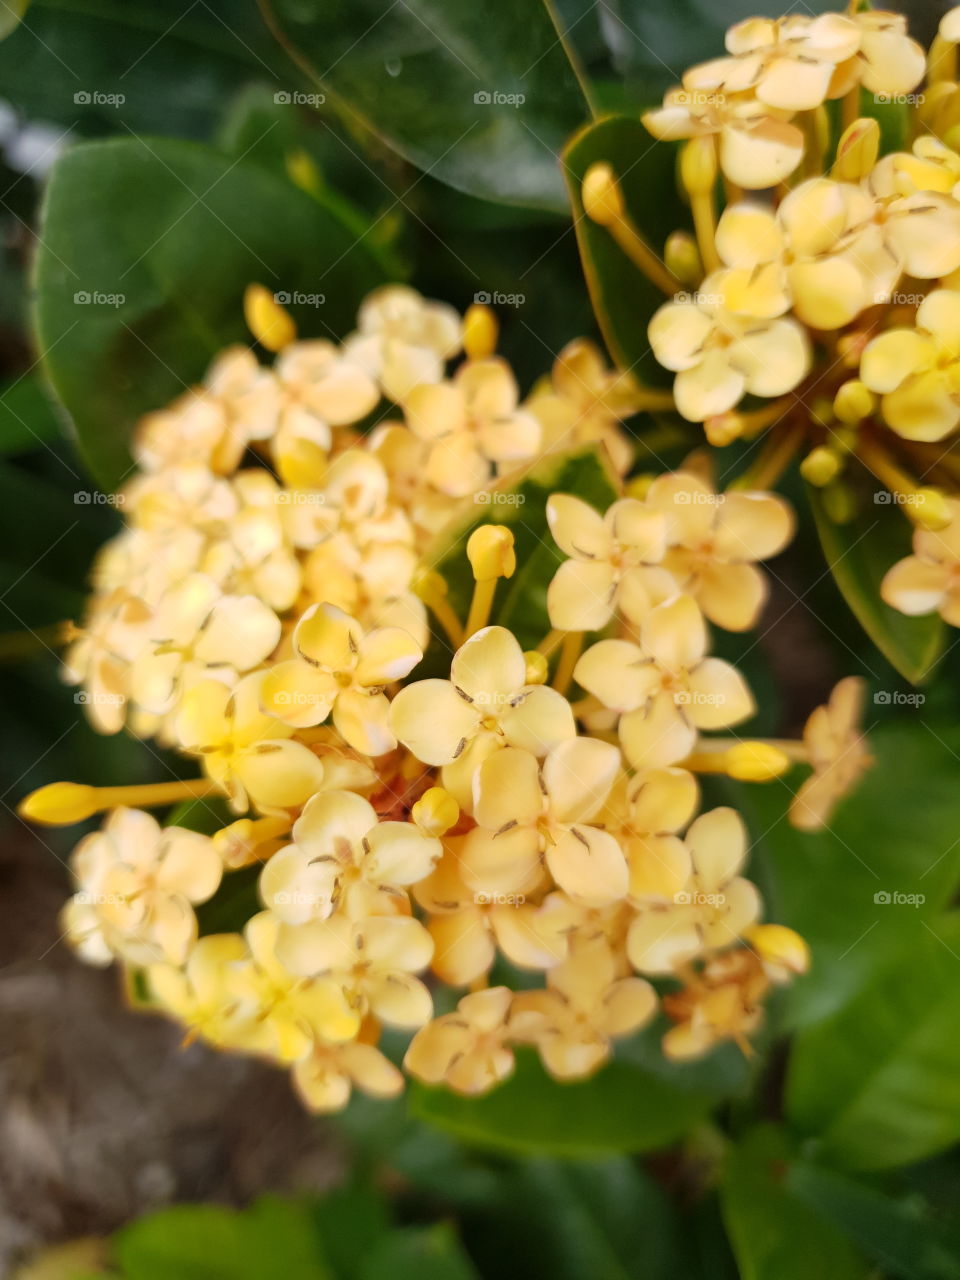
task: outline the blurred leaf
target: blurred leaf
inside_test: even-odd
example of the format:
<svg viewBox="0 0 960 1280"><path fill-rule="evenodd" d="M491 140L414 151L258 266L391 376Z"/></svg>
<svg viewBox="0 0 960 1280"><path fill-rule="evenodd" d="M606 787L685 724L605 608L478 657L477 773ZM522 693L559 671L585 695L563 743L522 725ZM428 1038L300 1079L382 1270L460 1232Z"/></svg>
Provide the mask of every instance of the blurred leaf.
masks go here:
<svg viewBox="0 0 960 1280"><path fill-rule="evenodd" d="M787 1114L800 1131L815 1138L825 1157L842 1168L872 1170L894 1167L927 1157L960 1138L960 913L929 922L904 955L892 956L858 995L831 1018L801 1032L794 1041L787 1084ZM889 912L910 910L892 905L881 908Z"/></svg>
<svg viewBox="0 0 960 1280"><path fill-rule="evenodd" d="M668 1145L697 1126L717 1100L709 1094L686 1092L625 1062L613 1061L589 1081L561 1084L548 1077L532 1052L519 1052L514 1076L484 1098L462 1098L446 1090L413 1085L409 1098L413 1114L469 1143L508 1152L583 1157L614 1153L654 1150Z"/></svg>
<svg viewBox="0 0 960 1280"><path fill-rule="evenodd" d="M0 40L6 38L21 22L30 4L30 0L3 0L0 10Z"/></svg>
<svg viewBox="0 0 960 1280"><path fill-rule="evenodd" d="M957 754L960 750L960 732L954 726L928 725L915 718L882 725L868 734L874 765L837 809L826 830L804 834L791 826L785 816L797 776L765 785L729 784L728 793L745 818L754 841L752 873L759 872L769 917L797 929L810 943L813 958L812 971L784 993L791 1021L802 1023L824 1018L857 993L892 956L901 954L925 934L924 922L936 917L952 896L957 880L960 845L957 841ZM920 895L924 900L916 906L889 904L875 895Z"/></svg>
<svg viewBox="0 0 960 1280"><path fill-rule="evenodd" d="M464 502L460 515L441 531L425 552L424 564L438 571L450 586L447 598L461 621L467 618L473 587L473 577L466 552L467 541L477 526L489 523L506 525L514 532L518 567L513 577L500 582L490 620L514 631L524 648L534 647L550 630L546 599L548 585L564 556L555 545L547 523L546 505L551 493L572 493L603 512L618 497L618 481L600 451L593 446L567 453L549 455L518 475L509 476ZM417 674L434 674L430 661L448 666L448 646L440 641Z"/></svg>
<svg viewBox="0 0 960 1280"><path fill-rule="evenodd" d="M478 1275L459 1242L451 1226L444 1222L426 1227L410 1227L394 1231L382 1238L365 1259L359 1271L360 1280L478 1280Z"/></svg>
<svg viewBox="0 0 960 1280"><path fill-rule="evenodd" d="M162 406L201 377L213 356L230 342L249 342L241 311L244 288L255 280L280 291L323 296L323 306L291 308L305 336L340 336L350 327L361 297L385 277L368 244L334 212L254 164L230 161L211 149L189 142L119 139L73 147L56 165L48 188L37 260L36 337L53 387L73 419L83 456L100 483L114 488L129 470L128 438L141 413Z"/></svg>
<svg viewBox="0 0 960 1280"><path fill-rule="evenodd" d="M241 932L249 919L263 909L258 892L260 864L253 864L236 870L226 872L217 891L212 898L196 907L196 912L200 935L230 932Z"/></svg>
<svg viewBox="0 0 960 1280"><path fill-rule="evenodd" d="M588 126L574 136L564 150L564 171L568 184L584 274L597 319L612 357L621 368L631 370L638 378L668 386L672 375L662 368L651 353L646 331L654 311L668 299L624 253L607 230L590 220L583 212L580 190L585 174L592 164L606 161L617 175L630 219L654 253L661 256L668 234L687 225L687 214L677 195L675 171L676 149L672 144L655 141L637 117L611 116Z"/></svg>
<svg viewBox="0 0 960 1280"><path fill-rule="evenodd" d="M891 1197L835 1172L809 1164L797 1163L790 1166L786 1182L790 1191L843 1232L883 1269L884 1274L904 1280L955 1280L960 1272L960 1236L950 1237L913 1206Z"/></svg>
<svg viewBox="0 0 960 1280"><path fill-rule="evenodd" d="M791 1146L783 1133L771 1125L756 1129L739 1144L730 1148L724 1164L721 1186L723 1216L740 1270L741 1280L809 1280L813 1276L827 1277L831 1280L867 1280L869 1269L834 1225L792 1193L785 1182Z"/></svg>
<svg viewBox="0 0 960 1280"><path fill-rule="evenodd" d="M836 524L827 513L823 490L807 485L808 493L826 560L837 586L871 640L898 671L915 684L923 682L939 658L945 643L945 625L938 614L911 618L888 606L880 597L880 585L885 574L896 561L911 553L911 526L900 507L892 503L886 490L852 462L844 475L844 482L855 490L856 512L847 524Z"/></svg>
<svg viewBox="0 0 960 1280"><path fill-rule="evenodd" d="M381 1192L355 1179L346 1185L328 1190L311 1203L312 1216L323 1244L323 1252L337 1280L362 1280L365 1258L377 1242L385 1237L391 1228L388 1203Z"/></svg>
<svg viewBox="0 0 960 1280"><path fill-rule="evenodd" d="M237 820L236 816L230 809L224 797L212 795L207 797L183 801L174 807L166 816L164 825L182 827L208 836Z"/></svg>
<svg viewBox="0 0 960 1280"><path fill-rule="evenodd" d="M590 112L548 10L542 0L519 0L491 11L482 5L442 3L437 0L410 0L386 7L378 0L270 0L265 4L281 42L300 67L310 70L318 85L408 161L461 191L509 204L563 210L567 207L556 158L566 137Z"/></svg>
<svg viewBox="0 0 960 1280"><path fill-rule="evenodd" d="M7 457L19 455L45 445L59 437L61 428L52 400L39 378L30 373L17 379L0 392L0 456Z"/></svg>

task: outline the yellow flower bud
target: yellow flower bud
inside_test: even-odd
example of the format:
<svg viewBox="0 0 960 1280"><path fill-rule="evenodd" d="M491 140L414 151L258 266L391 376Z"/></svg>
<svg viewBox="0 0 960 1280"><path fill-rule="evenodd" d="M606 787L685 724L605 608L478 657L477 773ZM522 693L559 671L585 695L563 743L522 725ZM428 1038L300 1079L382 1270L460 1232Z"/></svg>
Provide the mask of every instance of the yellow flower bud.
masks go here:
<svg viewBox="0 0 960 1280"><path fill-rule="evenodd" d="M843 384L836 393L833 404L833 412L840 421L851 425L859 422L868 417L874 412L877 402L876 397L860 379L851 379Z"/></svg>
<svg viewBox="0 0 960 1280"><path fill-rule="evenodd" d="M475 578L479 582L511 577L516 569L516 556L514 548L514 535L510 529L502 525L487 524L479 527L471 534L467 544L467 553Z"/></svg>
<svg viewBox="0 0 960 1280"><path fill-rule="evenodd" d="M836 451L828 447L820 446L811 451L803 460L800 465L800 470L805 480L817 487L822 487L830 483L839 473L842 468L842 458Z"/></svg>
<svg viewBox="0 0 960 1280"><path fill-rule="evenodd" d="M98 790L92 786L67 782L57 782L41 787L23 799L18 807L18 814L29 821L46 825L68 825L86 820L99 810Z"/></svg>
<svg viewBox="0 0 960 1280"><path fill-rule="evenodd" d="M862 118L853 122L843 133L838 144L836 160L831 175L837 181L858 183L868 176L876 164L880 143L880 129L877 121L869 118Z"/></svg>
<svg viewBox="0 0 960 1280"><path fill-rule="evenodd" d="M817 396L812 402L811 411L811 416L813 420L823 426L827 426L831 425L834 419L834 410L833 405L829 398L821 396Z"/></svg>
<svg viewBox="0 0 960 1280"><path fill-rule="evenodd" d="M912 515L914 522L926 530L933 531L941 530L951 523L952 517L948 500L941 490L931 487L921 487L913 495L916 500L912 508Z"/></svg>
<svg viewBox="0 0 960 1280"><path fill-rule="evenodd" d="M664 250L664 261L667 268L683 284L695 286L702 280L704 272L699 249L693 236L683 231L675 231L667 239Z"/></svg>
<svg viewBox="0 0 960 1280"><path fill-rule="evenodd" d="M715 447L724 447L742 436L746 426L743 416L733 411L728 412L708 418L704 422L704 431L708 442Z"/></svg>
<svg viewBox="0 0 960 1280"><path fill-rule="evenodd" d="M269 351L277 353L296 339L296 327L292 318L276 301L273 294L261 284L250 284L244 293L244 314L247 325L256 340Z"/></svg>
<svg viewBox="0 0 960 1280"><path fill-rule="evenodd" d="M724 756L728 776L740 781L755 782L769 781L781 775L789 768L790 762L789 758L783 751L771 744L759 741L744 741L729 749Z"/></svg>
<svg viewBox="0 0 960 1280"><path fill-rule="evenodd" d="M656 477L654 473L640 473L629 480L624 487L624 496L644 501Z"/></svg>
<svg viewBox="0 0 960 1280"><path fill-rule="evenodd" d="M775 924L764 924L751 926L745 933L745 938L757 953L763 962L787 974L802 974L808 972L810 965L810 951L807 943L799 934L786 926Z"/></svg>
<svg viewBox="0 0 960 1280"><path fill-rule="evenodd" d="M533 685L541 685L546 683L549 672L549 665L546 656L537 650L529 650L524 652L525 667L525 683Z"/></svg>
<svg viewBox="0 0 960 1280"><path fill-rule="evenodd" d="M475 303L468 308L463 318L463 349L470 360L482 360L491 357L496 349L499 327L495 313L487 306Z"/></svg>
<svg viewBox="0 0 960 1280"><path fill-rule="evenodd" d="M432 787L426 791L410 810L413 822L427 834L431 836L441 836L454 827L459 819L460 813L459 805L453 796L442 787Z"/></svg>
<svg viewBox="0 0 960 1280"><path fill-rule="evenodd" d="M319 169L311 156L301 147L289 153L285 158L285 167L290 180L297 186L309 194L316 196L322 192L323 186L323 180Z"/></svg>
<svg viewBox="0 0 960 1280"><path fill-rule="evenodd" d="M623 216L625 210L622 194L612 167L605 163L599 162L590 166L585 175L581 189L581 197L585 212L590 219L602 226L609 226Z"/></svg>
<svg viewBox="0 0 960 1280"><path fill-rule="evenodd" d="M680 175L683 186L691 196L709 194L716 183L718 169L715 143L712 136L705 135L692 138L682 147L680 158Z"/></svg>
<svg viewBox="0 0 960 1280"><path fill-rule="evenodd" d="M414 573L410 586L413 593L421 600L429 605L433 600L444 598L448 593L448 584L441 574L435 570L420 567Z"/></svg>

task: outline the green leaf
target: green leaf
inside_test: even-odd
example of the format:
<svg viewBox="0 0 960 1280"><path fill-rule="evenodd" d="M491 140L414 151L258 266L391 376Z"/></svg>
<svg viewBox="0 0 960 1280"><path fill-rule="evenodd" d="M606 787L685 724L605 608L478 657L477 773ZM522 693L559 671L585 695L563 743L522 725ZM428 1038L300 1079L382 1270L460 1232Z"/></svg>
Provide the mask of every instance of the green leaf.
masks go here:
<svg viewBox="0 0 960 1280"><path fill-rule="evenodd" d="M449 1224L439 1223L428 1227L411 1227L391 1232L376 1245L365 1260L359 1272L360 1280L479 1280L477 1273Z"/></svg>
<svg viewBox="0 0 960 1280"><path fill-rule="evenodd" d="M753 1131L727 1154L722 1174L721 1201L724 1221L739 1265L741 1280L809 1280L813 1276L823 1276L833 1280L866 1280L870 1270L837 1228L789 1191L785 1178L791 1153L788 1138L774 1126L764 1126Z"/></svg>
<svg viewBox="0 0 960 1280"><path fill-rule="evenodd" d="M249 919L263 909L258 892L258 884L261 867L258 863L233 871L227 872L213 897L196 908L200 936L229 932L241 932Z"/></svg>
<svg viewBox="0 0 960 1280"><path fill-rule="evenodd" d="M883 1269L884 1274L907 1280L955 1280L960 1272L960 1236L947 1234L914 1203L897 1200L833 1171L805 1163L796 1163L790 1167L786 1181L791 1192L843 1232Z"/></svg>
<svg viewBox="0 0 960 1280"><path fill-rule="evenodd" d="M614 1061L589 1081L561 1085L548 1077L532 1053L520 1052L514 1076L490 1094L478 1099L460 1097L446 1090L413 1085L409 1101L413 1114L471 1144L513 1153L584 1157L615 1153L655 1150L676 1141L699 1123L717 1101L715 1095L686 1091L627 1063Z"/></svg>
<svg viewBox="0 0 960 1280"><path fill-rule="evenodd" d="M164 825L181 827L207 835L211 835L236 820L236 816L230 809L224 797L212 795L207 797L183 801L172 809L166 817Z"/></svg>
<svg viewBox="0 0 960 1280"><path fill-rule="evenodd" d="M4 39L19 26L30 4L30 0L3 0L0 10L0 39Z"/></svg>
<svg viewBox="0 0 960 1280"><path fill-rule="evenodd" d="M534 647L551 630L546 601L547 587L564 557L555 544L547 523L546 504L552 493L573 493L602 512L618 497L618 481L599 449L592 446L567 453L550 455L519 474L507 478L465 501L459 515L439 533L424 555L424 564L440 573L449 586L448 600L461 622L466 619L473 590L473 577L466 551L467 541L477 526L489 523L507 525L514 533L518 568L513 577L499 582L490 621L512 629L525 649ZM449 666L449 648L441 634L418 674L418 679Z"/></svg>
<svg viewBox="0 0 960 1280"><path fill-rule="evenodd" d="M515 0L491 11L483 5L414 0L386 7L378 0L271 0L267 6L279 39L301 68L307 69L325 92L413 164L459 190L494 201L566 212L566 203L557 157L565 138L590 112L548 8L541 0Z"/></svg>
<svg viewBox="0 0 960 1280"><path fill-rule="evenodd" d="M36 332L47 375L72 418L84 458L101 484L114 488L129 470L128 436L141 413L162 406L201 377L213 356L232 341L249 341L242 314L243 291L252 280L281 291L324 296L324 305L291 308L305 336L339 336L349 329L361 297L385 275L368 246L337 214L257 165L231 161L212 150L193 143L125 139L83 144L67 151L55 167L47 191L36 265Z"/></svg>
<svg viewBox="0 0 960 1280"><path fill-rule="evenodd" d="M904 513L892 502L890 494L852 462L844 476L844 483L852 487L856 506L852 520L840 525L829 517L824 491L808 484L808 493L823 551L837 587L869 637L893 666L915 685L924 681L939 658L945 645L945 625L937 613L924 617L908 617L884 603L880 595L881 580L893 564L911 552L911 526Z"/></svg>
<svg viewBox="0 0 960 1280"><path fill-rule="evenodd" d="M0 392L0 456L7 457L20 455L45 446L59 438L61 428L52 399L39 378L30 373L18 378Z"/></svg>
<svg viewBox="0 0 960 1280"><path fill-rule="evenodd" d="M899 955L925 933L924 922L934 919L950 900L957 882L960 848L956 838L957 756L960 752L960 729L920 720L916 718L886 724L868 732L874 764L851 795L840 803L826 830L807 834L792 828L785 815L793 792L799 784L799 774L764 785L729 784L728 793L745 818L754 841L752 871L759 876L769 918L796 928L810 943L813 963L810 974L796 982L783 994L791 1023L805 1023L824 1018L854 996L890 956ZM875 895L921 895L918 905L897 905Z"/></svg>
<svg viewBox="0 0 960 1280"><path fill-rule="evenodd" d="M841 1168L871 1170L894 1167L927 1157L960 1138L960 913L929 921L905 954L892 956L855 999L829 1019L802 1032L795 1040L787 1082L787 1115L801 1132L817 1139L817 1147L828 1160ZM911 908L889 904L877 910L892 912Z"/></svg>
<svg viewBox="0 0 960 1280"><path fill-rule="evenodd" d="M593 163L607 162L617 175L630 219L654 253L660 256L669 233L687 225L687 214L676 193L676 146L654 140L637 117L610 116L586 127L573 137L564 151L564 170L568 185L584 273L597 319L611 355L621 368L631 370L641 379L668 386L671 376L658 364L649 347L647 328L654 311L668 299L630 259L606 230L584 215L580 191L584 176Z"/></svg>

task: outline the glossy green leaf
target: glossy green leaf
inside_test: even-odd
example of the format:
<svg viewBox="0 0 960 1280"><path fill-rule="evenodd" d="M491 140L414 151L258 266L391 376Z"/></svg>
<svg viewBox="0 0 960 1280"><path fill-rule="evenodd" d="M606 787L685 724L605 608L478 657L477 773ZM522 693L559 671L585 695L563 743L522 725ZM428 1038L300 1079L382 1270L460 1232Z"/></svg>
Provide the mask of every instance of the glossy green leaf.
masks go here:
<svg viewBox="0 0 960 1280"><path fill-rule="evenodd" d="M783 1133L770 1125L755 1130L728 1152L722 1173L721 1198L724 1221L739 1265L741 1280L806 1280L819 1276L833 1280L866 1280L871 1271L842 1233L825 1217L793 1194L786 1183L790 1146Z"/></svg>
<svg viewBox="0 0 960 1280"><path fill-rule="evenodd" d="M462 1098L446 1090L413 1085L409 1103L414 1114L470 1144L507 1152L582 1157L623 1152L655 1150L678 1140L698 1124L716 1102L716 1095L686 1091L627 1063L614 1061L589 1081L561 1085L546 1075L533 1053L520 1052L514 1077L483 1098Z"/></svg>
<svg viewBox="0 0 960 1280"><path fill-rule="evenodd" d="M667 299L661 290L625 255L607 230L590 220L583 212L580 190L584 175L593 163L608 162L617 176L631 221L655 253L660 255L670 232L687 225L686 213L676 193L676 146L654 140L637 117L611 116L588 126L575 135L564 150L564 171L568 184L585 278L600 328L613 358L621 368L632 370L641 380L668 386L672 376L657 363L650 349L646 331L652 314Z"/></svg>
<svg viewBox="0 0 960 1280"><path fill-rule="evenodd" d="M541 0L519 0L490 9L484 5L415 0L385 7L379 0L270 0L266 5L280 40L300 66L312 72L319 88L413 164L459 190L494 201L563 211L567 208L557 157L565 139L590 113L548 5Z"/></svg>
<svg viewBox="0 0 960 1280"><path fill-rule="evenodd" d="M37 260L36 335L48 377L73 420L82 454L101 485L114 488L129 469L128 439L135 421L145 411L162 406L201 377L213 356L231 341L249 341L242 316L242 292L252 280L279 291L324 297L323 305L291 307L304 336L338 336L349 330L362 295L383 280L384 272L365 241L333 211L256 165L233 161L195 143L123 139L80 145L66 152L53 171L47 193Z"/></svg>
<svg viewBox="0 0 960 1280"><path fill-rule="evenodd" d="M786 1181L789 1190L813 1209L822 1218L832 1222L888 1275L903 1280L955 1280L960 1272L960 1232L948 1233L913 1200L896 1199L834 1171L806 1163L796 1163L790 1166Z"/></svg>
<svg viewBox="0 0 960 1280"><path fill-rule="evenodd" d="M868 733L875 764L838 808L825 831L807 834L793 828L787 819L788 802L801 780L801 770L766 785L730 784L731 800L743 813L753 840L751 872L763 888L767 918L795 927L808 941L812 951L812 971L783 993L790 1022L805 1023L824 1018L854 996L888 958L908 951L952 897L960 868L960 845L957 841L957 776L960 733L956 727L922 721L919 709L910 718L878 727ZM868 706L867 730L872 723Z"/></svg>
<svg viewBox="0 0 960 1280"><path fill-rule="evenodd" d="M817 1140L817 1151L838 1167L867 1170L889 1168L919 1160L960 1140L960 914L929 920L905 954L894 955L851 1002L827 1020L802 1032L794 1041L787 1084L787 1115L798 1130ZM890 904L878 909L890 912L911 908Z"/></svg>
<svg viewBox="0 0 960 1280"><path fill-rule="evenodd" d="M389 1233L372 1249L360 1268L360 1280L478 1280L478 1274L460 1244L452 1227L445 1222L425 1227L411 1227Z"/></svg>
<svg viewBox="0 0 960 1280"><path fill-rule="evenodd" d="M885 488L852 463L843 479L852 488L856 505L854 517L842 525L831 519L823 490L807 485L808 493L823 551L836 584L870 639L900 673L917 685L927 677L944 649L946 628L938 614L910 618L884 603L880 595L881 581L891 565L911 552L911 525Z"/></svg>
<svg viewBox="0 0 960 1280"><path fill-rule="evenodd" d="M51 397L39 378L31 373L17 379L0 391L0 456L6 457L17 456L46 446L59 437L61 426Z"/></svg>

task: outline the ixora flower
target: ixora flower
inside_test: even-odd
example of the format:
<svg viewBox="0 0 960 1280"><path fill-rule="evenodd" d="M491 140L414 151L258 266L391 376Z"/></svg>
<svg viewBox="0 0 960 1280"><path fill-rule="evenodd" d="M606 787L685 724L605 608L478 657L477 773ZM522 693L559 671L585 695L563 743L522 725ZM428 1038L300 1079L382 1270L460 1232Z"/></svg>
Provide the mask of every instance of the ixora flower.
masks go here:
<svg viewBox="0 0 960 1280"><path fill-rule="evenodd" d="M220 857L210 838L176 826L162 829L153 817L143 811L121 808L112 811L102 830L85 837L75 849L70 863L79 888L64 910L66 935L90 962L108 964L118 955L140 965L166 960L178 965L185 959L197 936L197 921L192 907L211 898L220 884L223 869Z"/></svg>
<svg viewBox="0 0 960 1280"><path fill-rule="evenodd" d="M636 906L672 903L685 888L692 872L690 851L678 833L690 823L699 806L699 790L695 776L682 768L647 769L629 779L625 776L620 779L601 818L603 825L615 835L626 857L629 870L629 899Z"/></svg>
<svg viewBox="0 0 960 1280"><path fill-rule="evenodd" d="M403 1065L412 1075L428 1084L435 1085L443 1083L456 1092L468 1096L482 1095L510 1076L514 1068L514 1054L510 1043L511 1029L508 1021L514 994L508 987L499 986L471 993L460 1000L455 1012L441 1016L417 1032L406 1053Z"/></svg>
<svg viewBox="0 0 960 1280"><path fill-rule="evenodd" d="M666 550L667 521L662 513L631 497L614 503L603 516L583 500L568 494L552 494L547 503L547 519L555 542L569 558L559 567L550 584L547 601L551 624L562 631L598 630L607 624L618 609L633 622L640 622L651 606L676 593L675 579L660 566Z"/></svg>
<svg viewBox="0 0 960 1280"><path fill-rule="evenodd" d="M276 665L265 677L261 686L262 706L266 712L296 729L320 724L332 711L333 723L349 746L371 756L381 755L397 744L389 726L389 701L383 689L408 674L423 656L420 648L406 630L392 626L365 633L356 620L336 606L325 602L312 606L301 617L292 636L297 658Z"/></svg>
<svg viewBox="0 0 960 1280"><path fill-rule="evenodd" d="M441 379L445 361L457 354L461 347L462 329L460 318L452 308L444 304L425 301L415 290L399 285L390 285L371 293L360 308L357 332L346 339L344 349L346 355L379 381L386 396L400 404L416 386L423 383L436 383Z"/></svg>
<svg viewBox="0 0 960 1280"><path fill-rule="evenodd" d="M698 730L730 727L752 716L755 708L752 696L740 673L729 663L707 655L708 632L694 597L681 593L651 610L640 627L640 644L624 640L602 640L584 652L573 673L577 682L609 709L620 713L619 732L625 755L635 769L677 764L693 750Z"/></svg>
<svg viewBox="0 0 960 1280"><path fill-rule="evenodd" d="M664 512L668 520L668 545L664 563L682 590L694 596L704 615L712 622L730 631L744 631L755 625L768 595L767 580L753 562L767 559L781 552L793 535L795 522L791 508L784 500L770 493L734 491L716 495L707 483L691 473L679 472L656 477L646 494L646 504Z"/></svg>
<svg viewBox="0 0 960 1280"><path fill-rule="evenodd" d="M872 762L861 729L865 684L859 677L847 677L835 687L826 705L816 708L809 718L804 730L803 743L813 772L803 783L791 804L789 814L791 824L803 830L811 831L826 827L836 805L853 787Z"/></svg>
<svg viewBox="0 0 960 1280"><path fill-rule="evenodd" d="M414 388L404 400L406 421L411 431L427 445L426 477L440 492L458 497L474 492L488 481L494 464L519 463L533 458L541 442L541 426L532 413L518 407L518 385L508 365L497 357L464 363L451 381L425 384Z"/></svg>
<svg viewBox="0 0 960 1280"><path fill-rule="evenodd" d="M908 615L920 615L938 612L949 625L960 626L960 501L949 499L950 522L943 528L936 531L916 528L913 537L914 554L899 561L887 572L881 585L881 596L887 604Z"/></svg>
<svg viewBox="0 0 960 1280"><path fill-rule="evenodd" d="M917 309L914 327L890 329L870 341L864 349L860 365L860 378L869 389L881 394L881 412L886 423L901 436L909 440L937 441L952 433L960 422L960 292L940 288L927 295Z"/></svg>
<svg viewBox="0 0 960 1280"><path fill-rule="evenodd" d="M374 1045L360 1040L339 1044L325 1043L318 1038L308 1056L295 1063L292 1072L292 1080L299 1096L309 1111L326 1113L340 1111L349 1103L353 1087L375 1098L391 1098L402 1092L404 1085L403 1074Z"/></svg>
<svg viewBox="0 0 960 1280"><path fill-rule="evenodd" d="M294 843L272 857L261 874L260 891L264 903L286 924L295 926L329 916L338 905L352 915L373 914L375 895L417 883L429 875L442 851L441 842L409 822L381 821L371 803L355 792L332 790L313 796L292 828Z"/></svg>
<svg viewBox="0 0 960 1280"><path fill-rule="evenodd" d="M360 363L345 356L333 343L323 340L292 343L282 351L275 365L280 400L278 429L272 447L279 464L296 449L298 441L305 441L325 450L332 444L332 428L358 422L375 408L380 398L380 392L372 376Z"/></svg>

